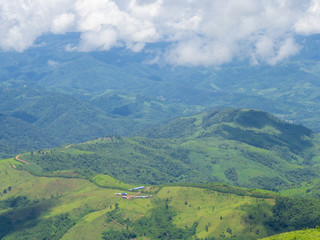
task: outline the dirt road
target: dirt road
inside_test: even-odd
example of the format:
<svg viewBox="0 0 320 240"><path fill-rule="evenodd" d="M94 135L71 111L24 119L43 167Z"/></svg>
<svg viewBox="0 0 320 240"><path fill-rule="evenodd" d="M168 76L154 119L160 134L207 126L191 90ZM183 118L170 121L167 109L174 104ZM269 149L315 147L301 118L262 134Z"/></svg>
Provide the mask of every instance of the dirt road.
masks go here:
<svg viewBox="0 0 320 240"><path fill-rule="evenodd" d="M25 164L28 165L29 163L19 158L20 156L20 154L15 157L16 160Z"/></svg>

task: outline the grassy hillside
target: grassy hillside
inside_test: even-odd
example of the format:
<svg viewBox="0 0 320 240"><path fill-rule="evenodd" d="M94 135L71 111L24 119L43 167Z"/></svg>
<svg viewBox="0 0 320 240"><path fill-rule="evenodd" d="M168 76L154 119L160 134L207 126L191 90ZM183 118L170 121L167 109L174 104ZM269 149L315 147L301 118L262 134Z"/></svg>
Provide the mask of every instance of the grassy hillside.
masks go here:
<svg viewBox="0 0 320 240"><path fill-rule="evenodd" d="M279 120L267 113L255 110L227 109L223 110L216 110L185 118L179 119L159 128L153 128L144 132L145 137L134 137L130 138L112 137L98 139L80 144L73 144L66 149L58 148L23 154L22 158L32 163L27 169L47 172L71 169L90 169L98 173L106 173L126 182L139 183L159 184L171 182L195 182L200 183L218 181L246 187L257 187L272 190L277 190L289 185L311 180L316 178L320 175L319 164L318 136L308 129L302 126L290 124Z"/></svg>
<svg viewBox="0 0 320 240"><path fill-rule="evenodd" d="M21 240L32 239L118 239L211 239L257 239L269 236L279 232L301 229L307 227L313 227L320 223L320 202L316 200L305 200L286 198L279 198L275 193L258 190L238 188L221 184L193 184L162 186L151 186L139 191L131 192L124 189L134 187L139 185L126 184L106 175L95 175L87 179L80 178L75 171L56 172L47 177L37 177L27 172L18 170L20 163L11 159L0 161L0 176L2 180L0 184L0 238L6 240L17 239ZM129 195L144 196L151 196L145 199L125 199L114 194L126 191Z"/></svg>
<svg viewBox="0 0 320 240"><path fill-rule="evenodd" d="M273 200L258 200L252 197L243 197L232 194L215 192L193 187L165 187L160 190L156 186L144 191L143 195L153 195L153 198L145 199L126 200L114 195L124 190L116 189L115 181L120 188L132 187L104 175L93 177L94 181L103 182L105 187L101 188L85 179L53 177L37 177L25 172L17 170L19 163L12 160L0 160L0 167L1 180L0 187L1 191L0 202L1 239L36 239L50 235L51 239L102 239L103 232L111 229L118 231L123 228L111 219L125 226L129 226L129 230L142 234L139 226L149 219L161 218L156 209L168 208L168 216L173 213L171 223L173 232L179 229L194 228L195 233L200 236L219 235L227 231L228 227L233 228L232 234L244 234L251 235L249 228L256 228L265 229L261 222L256 222L253 226L241 219L246 215L250 208L256 206L257 202L265 205L265 210L269 215ZM263 230L258 236L265 236L267 231ZM209 230L205 231L206 224L210 225ZM195 217L191 218L191 212L195 212ZM226 225L229 218L234 220ZM198 222L197 227L193 226L194 222ZM146 237L150 239L150 231ZM241 221L241 227L237 226ZM168 207L162 205L166 203ZM220 221L220 216L224 217ZM252 236L256 236L255 232Z"/></svg>
<svg viewBox="0 0 320 240"><path fill-rule="evenodd" d="M297 240L295 239L303 240L320 239L320 230L318 229L307 229L305 230L297 231L285 233L273 236L266 238L260 239L263 240Z"/></svg>

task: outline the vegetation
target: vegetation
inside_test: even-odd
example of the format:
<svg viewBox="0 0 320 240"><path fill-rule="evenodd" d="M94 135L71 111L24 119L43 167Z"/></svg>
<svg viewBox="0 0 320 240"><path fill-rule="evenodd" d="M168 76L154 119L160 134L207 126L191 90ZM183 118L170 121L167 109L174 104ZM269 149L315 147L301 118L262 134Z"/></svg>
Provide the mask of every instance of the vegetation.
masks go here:
<svg viewBox="0 0 320 240"><path fill-rule="evenodd" d="M146 65L144 60L150 58L141 52L135 59L125 50L119 48L106 52L85 53L81 52L64 52L64 46L68 44L77 44L77 34L70 34L66 37L45 35L38 41L46 43L45 56L42 48L33 49L22 53L2 52L0 68L1 75L0 86L0 114L6 121L0 121L0 133L2 137L0 142L1 156L6 157L22 152L57 146L71 142L82 142L97 137L104 137L112 134L131 135L147 126L158 125L180 116L187 116L214 106L253 108L274 113L283 118L306 126L319 133L319 111L317 103L319 99L319 68L315 55L318 37L308 37L304 39L310 47L300 50L303 58L274 66L264 65L250 66L246 63L238 62L221 67L219 71L211 68L196 68ZM179 132L187 134L193 129L181 128ZM179 128L181 123L186 124L193 120L187 119L186 122L180 121L175 123Z"/></svg>
<svg viewBox="0 0 320 240"><path fill-rule="evenodd" d="M20 156L32 164L24 166L25 170L47 174L63 170L92 170L97 173L110 175L122 181L138 184L160 184L176 182L192 182L196 183L215 182L223 182L238 186L260 188L277 191L287 186L318 178L320 174L316 159L320 151L315 147L319 142L318 136L305 127L289 124L261 111L241 109L225 109L221 110L214 110L187 118L178 119L158 129L151 129L144 131L147 137L135 137L127 138L116 136L110 136L79 144L75 144L60 148L43 150L29 154L24 154ZM95 181L101 185L101 181ZM93 181L98 180L97 176Z"/></svg>
<svg viewBox="0 0 320 240"><path fill-rule="evenodd" d="M320 177L315 179L304 182L296 184L294 184L281 190L281 192L283 195L299 197L310 198L315 198L319 199L320 197L320 189L319 185L320 181Z"/></svg>
<svg viewBox="0 0 320 240"><path fill-rule="evenodd" d="M58 240L76 223L70 218L69 214L63 214L47 219L43 220L39 222L31 222L26 225L29 227L27 230L22 230L17 229L14 233L9 236L4 238L4 239L8 240L13 239L29 240L36 239L43 239Z"/></svg>
<svg viewBox="0 0 320 240"><path fill-rule="evenodd" d="M320 232L319 228L315 228L317 229L305 229L303 230L290 232L272 236L267 238L263 238L262 240L302 240L319 239L320 237Z"/></svg>
<svg viewBox="0 0 320 240"><path fill-rule="evenodd" d="M138 239L148 238L155 239L256 239L277 233L319 226L319 209L320 205L317 200L281 197L274 193L264 190L240 188L220 183L202 184L172 184L160 187L156 186L142 190L142 195L153 195L147 199L123 199L119 197L115 197L115 193L123 192L126 187L134 187L102 174L94 176L91 171L74 171L88 176L88 180L72 175L68 177L61 175L46 177L39 177L32 175L27 172L18 170L19 164L12 159L0 161L0 172L1 176L0 189L6 189L6 193L1 193L0 206L1 238L6 239L37 239L41 238L54 239L128 239L134 237ZM96 186L95 182L100 183L103 187ZM17 164L15 169L12 164Z"/></svg>
<svg viewBox="0 0 320 240"><path fill-rule="evenodd" d="M134 60L120 48L107 52L86 53L58 51L74 40L72 33L60 44L45 36L40 40L47 43L46 54L40 54L41 48L34 48L21 54L1 52L0 71L0 158L13 157L24 151L21 158L30 162L27 166L12 159L0 160L0 239L7 239L163 239L256 239L287 231L302 230L273 237L269 239L306 239L319 238L320 204L316 198L320 198L320 156L319 152L320 136L313 132L319 132L319 80L320 73L314 48L301 49L304 59L275 66L243 66L241 62L222 67L219 71L209 68L192 68L145 65L141 63L146 59L144 53L140 53L139 60ZM153 184L149 188L131 194L150 197L145 199L124 199L114 194L123 192L140 185ZM236 107L263 109L291 122L302 123L311 129L281 120L263 111L242 109ZM319 36L304 39L315 45ZM211 108L220 105L237 108ZM56 64L50 65L51 59L58 59ZM84 142L80 144L66 144Z"/></svg>
<svg viewBox="0 0 320 240"><path fill-rule="evenodd" d="M274 215L268 224L276 232L280 232L298 230L309 227L314 228L320 224L320 217L318 213L320 209L320 201L315 199L295 198L282 197L276 199L276 203L272 210Z"/></svg>
<svg viewBox="0 0 320 240"><path fill-rule="evenodd" d="M125 214L121 209L117 209L107 214L107 221L111 222L115 221L121 224L126 226L126 228L131 230L112 231L108 230L103 233L103 239L112 239L112 237L117 237L114 239L129 239L138 236L144 236L150 239L190 239L195 234L196 230L198 224L195 222L191 228L187 227L182 229L178 228L172 223L175 215L174 211L168 205L168 200L158 200L154 202L154 206L151 212L149 217L142 217L136 221L132 223L129 219L123 219L123 214Z"/></svg>

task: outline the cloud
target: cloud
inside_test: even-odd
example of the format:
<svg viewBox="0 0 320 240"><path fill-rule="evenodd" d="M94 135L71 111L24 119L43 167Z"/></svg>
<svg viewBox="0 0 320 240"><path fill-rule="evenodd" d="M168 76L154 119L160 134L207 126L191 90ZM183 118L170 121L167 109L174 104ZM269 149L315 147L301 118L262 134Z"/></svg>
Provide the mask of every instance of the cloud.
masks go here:
<svg viewBox="0 0 320 240"><path fill-rule="evenodd" d="M172 46L167 52L165 56L166 61L171 64L178 65L191 65L189 66L202 65L206 66L213 65L220 65L224 63L228 62L232 60L233 54L232 49L230 45L219 42L206 42L200 38L194 38L196 39L191 39L187 41L182 41L177 44Z"/></svg>
<svg viewBox="0 0 320 240"><path fill-rule="evenodd" d="M275 64L299 52L300 47L294 40L296 35L307 35L320 33L320 0L116 0L31 0L0 0L0 46L2 50L23 51L32 46L36 39L44 33L62 34L69 32L80 32L79 46L67 45L66 50L71 51L107 51L114 47L124 47L134 52L142 51L148 43L165 42L168 48L162 50L160 55L156 56L157 61L165 61L174 65L189 65L193 66L202 65L220 65L231 61L236 58L248 58L255 64L262 63Z"/></svg>
<svg viewBox="0 0 320 240"><path fill-rule="evenodd" d="M0 0L0 45L2 50L13 50L21 52L33 45L34 41L43 34L49 32L53 23L52 19L53 19L68 10L72 5L72 0L56 0L52 1L40 0L34 0L30 1L24 0L14 0L10 1L4 0Z"/></svg>
<svg viewBox="0 0 320 240"><path fill-rule="evenodd" d="M51 32L55 34L63 34L71 30L75 22L75 15L71 13L62 13L54 18L53 21L51 29Z"/></svg>
<svg viewBox="0 0 320 240"><path fill-rule="evenodd" d="M313 0L311 3L310 7L308 9L298 21L296 22L295 27L295 31L298 33L307 35L320 33L320 0Z"/></svg>

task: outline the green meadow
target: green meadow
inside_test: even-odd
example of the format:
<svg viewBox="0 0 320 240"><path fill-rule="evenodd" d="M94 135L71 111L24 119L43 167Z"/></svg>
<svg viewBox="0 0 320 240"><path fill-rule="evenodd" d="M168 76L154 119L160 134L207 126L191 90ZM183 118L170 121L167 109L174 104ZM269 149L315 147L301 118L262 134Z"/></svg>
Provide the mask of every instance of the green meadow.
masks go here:
<svg viewBox="0 0 320 240"><path fill-rule="evenodd" d="M191 227L194 222L198 222L196 234L198 238L214 237L218 239L220 237L234 237L245 236L251 239L255 239L261 236L267 236L267 229L263 226L263 222L267 220L271 214L271 208L274 203L274 199L261 199L245 196L240 196L228 193L222 193L191 187L165 187L156 195L163 199L169 199L169 205L177 212L173 222L178 226L182 228L186 226Z"/></svg>

